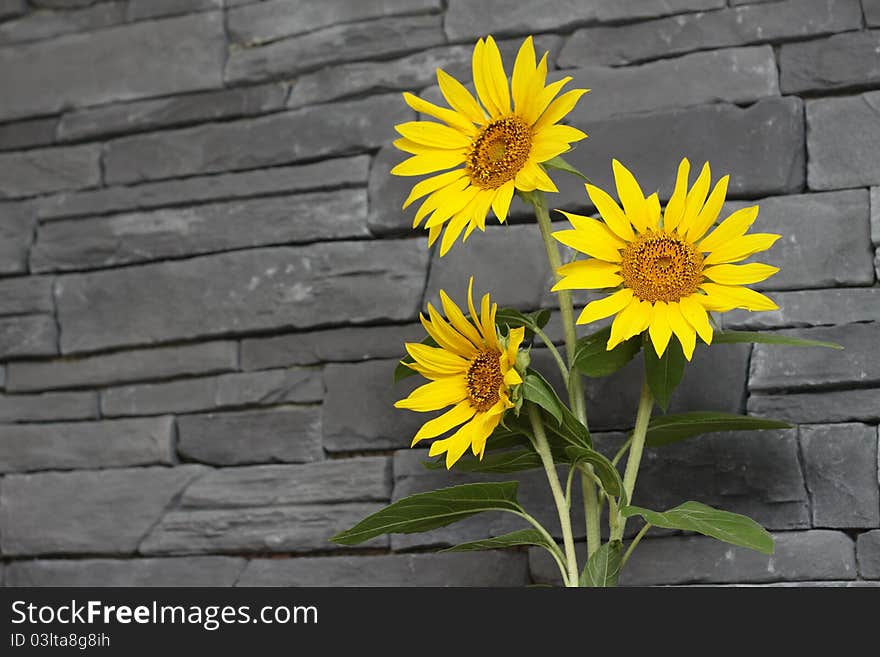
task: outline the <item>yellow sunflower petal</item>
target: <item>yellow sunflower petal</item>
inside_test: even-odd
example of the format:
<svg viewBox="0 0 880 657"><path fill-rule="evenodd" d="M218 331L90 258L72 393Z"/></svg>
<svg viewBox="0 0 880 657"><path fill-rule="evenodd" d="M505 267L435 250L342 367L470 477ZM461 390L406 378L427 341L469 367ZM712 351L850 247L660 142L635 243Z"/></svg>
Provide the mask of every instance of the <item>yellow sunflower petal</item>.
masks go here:
<svg viewBox="0 0 880 657"><path fill-rule="evenodd" d="M556 272L564 277L552 287L551 291L570 289L597 289L615 287L621 283L623 279L619 273L620 269L617 264L611 263L596 259L589 259L572 262L562 266Z"/></svg>
<svg viewBox="0 0 880 657"><path fill-rule="evenodd" d="M713 329L708 317L706 310L703 306L696 298L702 295L695 294L690 296L681 298L678 303L680 311L684 318L695 330L706 344L711 344L713 336Z"/></svg>
<svg viewBox="0 0 880 657"><path fill-rule="evenodd" d="M603 223L587 217L560 211L574 225L574 230L557 231L552 234L556 240L581 252L608 262L621 262L621 255L619 250L625 248L625 243L621 240Z"/></svg>
<svg viewBox="0 0 880 657"><path fill-rule="evenodd" d="M443 348L450 352L455 353L467 359L473 358L477 352L476 347L466 338L448 324L430 303L427 304L429 320L420 315L421 322L427 333Z"/></svg>
<svg viewBox="0 0 880 657"><path fill-rule="evenodd" d="M574 107L582 96L590 91L586 89L574 89L563 94L551 102L543 113L534 125L534 129L537 131L555 124L566 116Z"/></svg>
<svg viewBox="0 0 880 657"><path fill-rule="evenodd" d="M635 237L631 223L622 210L610 195L603 190L588 183L585 186L588 195L608 227L621 239L627 241L632 241Z"/></svg>
<svg viewBox="0 0 880 657"><path fill-rule="evenodd" d="M532 36L528 36L520 47L514 65L511 82L514 111L522 116L526 110L529 97L531 79L534 75L536 67L536 59Z"/></svg>
<svg viewBox="0 0 880 657"><path fill-rule="evenodd" d="M437 148L418 143L406 138L401 137L392 142L396 148L407 153L416 155L421 154L431 154L437 151Z"/></svg>
<svg viewBox="0 0 880 657"><path fill-rule="evenodd" d="M430 248L436 241L442 233L442 226L434 226L429 229L428 240L428 247Z"/></svg>
<svg viewBox="0 0 880 657"><path fill-rule="evenodd" d="M754 233L734 239L715 249L705 258L704 263L706 265L731 263L740 261L756 253L769 249L781 236L776 234Z"/></svg>
<svg viewBox="0 0 880 657"><path fill-rule="evenodd" d="M640 232L645 232L648 226L646 201L643 193L633 174L615 158L612 162L618 196L628 219Z"/></svg>
<svg viewBox="0 0 880 657"><path fill-rule="evenodd" d="M723 285L711 283L703 283L699 287L706 292L707 300L699 299L707 309L715 309L724 311L737 308L753 311L777 310L778 306L771 299L760 293L745 287Z"/></svg>
<svg viewBox="0 0 880 657"><path fill-rule="evenodd" d="M470 220L466 212L460 211L454 215L446 226L441 243L439 255L442 257L446 255L452 247Z"/></svg>
<svg viewBox="0 0 880 657"><path fill-rule="evenodd" d="M778 267L757 263L750 263L742 265L725 264L707 267L703 272L704 276L714 282L727 285L743 285L757 283L765 280L779 271Z"/></svg>
<svg viewBox="0 0 880 657"><path fill-rule="evenodd" d="M488 79L487 81L493 91L493 96L501 114L506 115L511 113L510 98L510 92L507 75L504 69L501 54L493 37L489 35L486 39L484 50L484 64Z"/></svg>
<svg viewBox="0 0 880 657"><path fill-rule="evenodd" d="M473 454L482 460L486 444L489 437L501 421L501 415L507 406L503 406L499 403L497 406L502 406L497 412L493 409L484 416L483 423L478 432L475 430L471 437L471 447Z"/></svg>
<svg viewBox="0 0 880 657"><path fill-rule="evenodd" d="M679 164L674 190L667 204L664 214L664 230L670 232L678 226L683 216L688 189L689 167L689 161L684 157Z"/></svg>
<svg viewBox="0 0 880 657"><path fill-rule="evenodd" d="M440 416L425 423L416 434L411 443L411 447L413 447L422 440L435 437L444 433L470 420L477 411L471 405L469 400L465 400L460 402L454 407Z"/></svg>
<svg viewBox="0 0 880 657"><path fill-rule="evenodd" d="M431 369L436 373L442 375L452 375L466 372L469 365L467 359L438 347L434 347L418 343L406 343L405 347L410 356L423 368Z"/></svg>
<svg viewBox="0 0 880 657"><path fill-rule="evenodd" d="M454 376L432 381L417 388L406 398L395 402L394 406L420 412L426 412L441 409L460 402L468 397L465 376Z"/></svg>
<svg viewBox="0 0 880 657"><path fill-rule="evenodd" d="M524 117L527 123L534 124L541 116L556 96L562 89L565 85L573 79L569 75L544 87L544 81L541 77L542 73L546 77L546 54L538 68L534 81L535 87L530 115Z"/></svg>
<svg viewBox="0 0 880 657"><path fill-rule="evenodd" d="M630 302L615 318L612 324L610 337L605 349L611 350L622 342L640 333L649 327L650 322L653 312L651 303L633 297Z"/></svg>
<svg viewBox="0 0 880 657"><path fill-rule="evenodd" d="M494 100L490 84L486 77L485 54L485 43L482 38L477 41L474 47L472 55L472 77L477 96L480 102L487 112L490 117L497 117L500 113Z"/></svg>
<svg viewBox="0 0 880 657"><path fill-rule="evenodd" d="M556 186L541 166L530 159L517 174L515 180L516 187L519 188L521 179L526 188L538 189L543 191L556 193L558 190Z"/></svg>
<svg viewBox="0 0 880 657"><path fill-rule="evenodd" d="M656 191L646 198L645 207L648 227L652 230L659 230L659 226L661 213L659 197Z"/></svg>
<svg viewBox="0 0 880 657"><path fill-rule="evenodd" d="M440 292L441 302L447 319L457 331L469 340L478 348L482 347L484 343L480 334L475 327L464 315L460 309L442 289Z"/></svg>
<svg viewBox="0 0 880 657"><path fill-rule="evenodd" d="M691 360L695 348L696 340L696 334L694 329L690 324L686 322L677 303L670 303L668 306L668 312L667 316L672 330L678 339L682 347L683 352L688 361Z"/></svg>
<svg viewBox="0 0 880 657"><path fill-rule="evenodd" d="M670 324L668 307L666 303L662 301L654 302L649 327L649 335L658 357L662 356L668 344L672 334L672 329Z"/></svg>
<svg viewBox="0 0 880 657"><path fill-rule="evenodd" d="M441 107L418 97L408 92L404 92L403 95L406 103L415 111L432 117L442 121L468 135L474 135L478 132L473 122L460 112Z"/></svg>
<svg viewBox="0 0 880 657"><path fill-rule="evenodd" d="M491 202L491 206L500 223L505 223L509 209L515 190L515 184L513 180L509 180L496 190Z"/></svg>
<svg viewBox="0 0 880 657"><path fill-rule="evenodd" d="M522 378L516 370L511 368L504 374L504 383L509 386L519 385L523 382Z"/></svg>
<svg viewBox="0 0 880 657"><path fill-rule="evenodd" d="M471 186L450 194L434 211L431 216L425 223L425 228L430 228L436 225L439 225L460 214L465 215L465 220L469 219L468 212L469 206L479 192L479 188Z"/></svg>
<svg viewBox="0 0 880 657"><path fill-rule="evenodd" d="M571 148L568 142L556 140L539 140L535 138L532 143L529 155L530 160L537 163L544 162L553 158L566 152Z"/></svg>
<svg viewBox="0 0 880 657"><path fill-rule="evenodd" d="M467 148L471 142L470 138L459 130L440 123L429 121L412 121L396 125L395 130L405 138L419 144L445 150Z"/></svg>
<svg viewBox="0 0 880 657"><path fill-rule="evenodd" d="M615 292L607 297L591 302L584 308L577 320L577 324L587 324L610 316L620 311L628 305L633 298L633 292L628 287Z"/></svg>
<svg viewBox="0 0 880 657"><path fill-rule="evenodd" d="M524 339L525 329L524 327L519 327L511 329L508 335L508 341L507 354L510 365L515 364L520 346Z"/></svg>
<svg viewBox="0 0 880 657"><path fill-rule="evenodd" d="M700 250L704 252L710 252L745 234L757 218L760 206L751 206L737 210L730 215L711 233L699 243Z"/></svg>
<svg viewBox="0 0 880 657"><path fill-rule="evenodd" d="M708 162L706 162L693 186L688 193L685 200L685 204L681 219L678 225L678 233L685 236L690 230L698 214L704 205L711 181L711 171Z"/></svg>
<svg viewBox="0 0 880 657"><path fill-rule="evenodd" d="M466 188L467 188L470 182L465 176L455 180L444 187L429 194L427 198L421 204L414 216L413 223L413 228L418 227L423 219L431 213L450 202Z"/></svg>
<svg viewBox="0 0 880 657"><path fill-rule="evenodd" d="M421 175L446 170L465 162L466 154L464 150L438 150L430 154L422 154L414 155L395 166L391 171L392 175L409 176Z"/></svg>
<svg viewBox="0 0 880 657"><path fill-rule="evenodd" d="M437 77L441 92L448 104L455 110L472 122L481 125L486 122L485 113L471 93L457 80L438 67Z"/></svg>
<svg viewBox="0 0 880 657"><path fill-rule="evenodd" d="M409 195L401 208L405 209L414 201L426 195L441 189L454 182L462 178L467 174L464 168L451 171L445 172L421 181L414 185Z"/></svg>
<svg viewBox="0 0 880 657"><path fill-rule="evenodd" d="M694 242L700 239L715 222L720 212L726 197L730 176L726 175L719 180L703 206L692 223L690 228L687 233L687 239Z"/></svg>

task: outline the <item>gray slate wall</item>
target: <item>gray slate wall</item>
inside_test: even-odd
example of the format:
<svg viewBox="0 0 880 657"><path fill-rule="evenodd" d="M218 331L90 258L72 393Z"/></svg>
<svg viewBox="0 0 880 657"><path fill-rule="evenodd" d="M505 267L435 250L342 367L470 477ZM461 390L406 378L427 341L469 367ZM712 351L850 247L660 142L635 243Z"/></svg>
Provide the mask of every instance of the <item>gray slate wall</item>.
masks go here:
<svg viewBox="0 0 880 657"><path fill-rule="evenodd" d="M760 229L784 234L767 259L783 271L764 285L782 308L774 313L726 315L726 326L783 331L845 343L845 353L743 345L700 349L673 404L675 409L713 409L789 418L798 428L761 434L717 435L646 453L637 503L662 508L693 498L756 517L778 536L772 559L693 536L657 535L644 541L623 580L629 584L879 582L878 422L880 418L880 258L880 3L876 0L605 0L522 2L503 0L173 0L1 0L0 5L0 579L11 585L511 585L554 580L551 566L537 553L434 555L424 549L511 528L508 518L486 517L429 534L378 538L354 552L327 543L327 537L394 498L466 478L422 469L424 451L407 449L420 417L390 407L412 384L392 390L389 379L404 340L420 337L417 313L444 288L460 296L470 272L503 303L531 309L553 304L537 232L517 205L515 226L491 227L442 259L430 254L398 208L409 183L387 175L400 156L389 148L394 124L414 118L398 94L409 89L436 97L435 67L466 77L473 38L492 31L510 59L523 35L533 31L553 65L593 91L570 118L592 136L571 157L597 184L608 185L612 155L629 164L646 186L667 196L681 155L731 175L732 209L744 200L761 200ZM592 426L610 450L633 421L636 364L608 380L589 382ZM523 499L553 526L553 512L545 484L534 472L523 477ZM567 179L554 206L588 210L582 188Z"/></svg>

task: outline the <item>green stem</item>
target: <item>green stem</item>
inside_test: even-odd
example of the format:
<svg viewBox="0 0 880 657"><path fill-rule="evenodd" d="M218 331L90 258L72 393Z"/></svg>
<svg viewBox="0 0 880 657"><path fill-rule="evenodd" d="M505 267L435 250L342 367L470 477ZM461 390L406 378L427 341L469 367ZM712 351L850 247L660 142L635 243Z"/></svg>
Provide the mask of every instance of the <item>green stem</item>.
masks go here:
<svg viewBox="0 0 880 657"><path fill-rule="evenodd" d="M564 581L568 579L568 574L566 565L564 561L564 557L555 540L539 521L526 512L514 512L534 526L549 544L555 546L555 550L547 548L556 562Z"/></svg>
<svg viewBox="0 0 880 657"><path fill-rule="evenodd" d="M623 481L627 501L631 504L644 447L647 430L653 407L654 400L646 379L644 379L642 386L636 420ZM625 530L626 518L620 518L616 534L611 538L621 539Z"/></svg>
<svg viewBox="0 0 880 657"><path fill-rule="evenodd" d="M615 455L612 460L612 464L616 466L620 460L629 448L632 442L632 436L630 436L624 443Z"/></svg>
<svg viewBox="0 0 880 657"><path fill-rule="evenodd" d="M568 360L569 375L566 379L571 409L577 419L588 429L588 424L582 380L574 365L577 338L571 294L569 290L558 290L557 292ZM535 210L536 217L551 269L555 282L561 279L557 271L562 265L561 256L556 242L552 236L552 225L543 192L535 191L530 194L529 198ZM587 478L581 477L587 533L587 554L592 555L601 545L598 496L594 483Z"/></svg>
<svg viewBox="0 0 880 657"><path fill-rule="evenodd" d="M637 534L631 542L621 561L621 569L623 568L629 559L634 549L652 526L650 523L646 523L642 529Z"/></svg>
<svg viewBox="0 0 880 657"><path fill-rule="evenodd" d="M567 382L569 378L569 371L561 355L552 341L542 329L537 328L533 331L542 341L551 353L556 361L563 378L563 380Z"/></svg>
<svg viewBox="0 0 880 657"><path fill-rule="evenodd" d="M562 531L568 574L565 580L566 586L573 587L578 586L579 573L573 538L569 511L556 469L540 416L536 406L528 403L528 412L534 434L534 443L546 472L552 495L557 508Z"/></svg>

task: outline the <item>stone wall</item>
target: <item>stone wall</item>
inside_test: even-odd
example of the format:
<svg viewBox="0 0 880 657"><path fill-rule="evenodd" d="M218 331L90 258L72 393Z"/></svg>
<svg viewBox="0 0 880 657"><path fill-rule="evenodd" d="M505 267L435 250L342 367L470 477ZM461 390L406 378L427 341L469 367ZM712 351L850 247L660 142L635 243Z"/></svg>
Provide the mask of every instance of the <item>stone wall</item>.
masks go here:
<svg viewBox="0 0 880 657"><path fill-rule="evenodd" d="M645 186L667 196L681 155L731 175L731 206L759 199L761 230L784 234L766 260L783 270L763 286L781 305L776 313L729 313L726 326L781 331L844 343L846 352L742 345L701 348L672 408L751 412L801 423L791 430L705 437L646 453L637 502L661 509L691 498L754 516L777 536L777 553L770 558L698 537L657 533L643 542L623 580L629 584L879 582L878 422L880 418L880 259L880 0L547 0L539 3L498 0L0 0L0 556L0 578L8 585L365 585L513 585L554 580L542 555L525 552L435 555L425 549L512 528L509 518L487 516L428 534L379 538L354 551L327 542L327 537L392 499L466 478L422 468L423 451L407 449L419 417L390 407L412 384L391 388L390 376L405 339L419 338L418 311L443 288L460 296L470 273L503 304L532 309L553 304L538 236L521 205L514 207L514 226L491 227L440 261L399 208L409 180L391 179L393 124L414 118L398 93L408 89L436 97L435 67L466 77L474 37L492 32L508 59L527 32L579 86L593 88L570 119L591 135L570 158L598 184L609 185L612 155L631 166ZM604 445L613 446L633 421L638 363L608 379L588 382L592 425ZM551 500L537 472L524 476L521 497L553 526ZM567 179L554 206L587 210L582 187Z"/></svg>

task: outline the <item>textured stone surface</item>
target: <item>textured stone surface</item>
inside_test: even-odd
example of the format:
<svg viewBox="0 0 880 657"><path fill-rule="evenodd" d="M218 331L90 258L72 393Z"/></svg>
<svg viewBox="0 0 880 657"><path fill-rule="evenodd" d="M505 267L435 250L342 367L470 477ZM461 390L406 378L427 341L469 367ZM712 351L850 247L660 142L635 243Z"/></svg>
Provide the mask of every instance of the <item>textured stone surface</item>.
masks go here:
<svg viewBox="0 0 880 657"><path fill-rule="evenodd" d="M221 376L203 377L158 383L109 388L102 391L101 410L104 416L147 415L170 412L186 412L210 410L251 405L271 405L290 402L316 402L321 400L323 389L320 370L299 368L287 370L279 369L260 372L226 374Z"/></svg>
<svg viewBox="0 0 880 657"><path fill-rule="evenodd" d="M867 321L880 322L880 288L842 288L788 292L776 292L771 295L780 308L776 311L751 312L739 310L721 315L724 328L757 330L790 327L803 327Z"/></svg>
<svg viewBox="0 0 880 657"><path fill-rule="evenodd" d="M877 0L862 0L862 6L866 24L873 27L880 26L880 2Z"/></svg>
<svg viewBox="0 0 880 657"><path fill-rule="evenodd" d="M34 210L31 204L26 202L0 202L0 273L7 274L25 272L27 268L27 255L33 236L33 228L35 221Z"/></svg>
<svg viewBox="0 0 880 657"><path fill-rule="evenodd" d="M335 329L302 333L294 333L272 337L244 339L241 343L241 369L253 370L292 365L309 365L324 362L337 362L356 361L383 358L402 357L405 353L405 342L420 342L426 335L420 323L389 326Z"/></svg>
<svg viewBox="0 0 880 657"><path fill-rule="evenodd" d="M4 45L38 40L67 34L94 31L123 23L125 16L125 4L121 2L103 2L93 6L74 11L54 12L33 12L19 19L0 24L0 45Z"/></svg>
<svg viewBox="0 0 880 657"><path fill-rule="evenodd" d="M422 554L383 555L355 557L349 556L288 559L256 559L249 562L238 582L238 586L351 586L355 587L382 586L394 581L400 586L440 587L451 586L521 586L529 584L526 554L507 551L496 552L431 555Z"/></svg>
<svg viewBox="0 0 880 657"><path fill-rule="evenodd" d="M806 106L808 162L808 181L810 189L829 189L880 184L880 165L874 156L880 146L880 122L876 119L880 113L880 92L870 92L858 96L822 99L809 101Z"/></svg>
<svg viewBox="0 0 880 657"><path fill-rule="evenodd" d="M320 410L316 407L291 407L272 410L185 416L178 418L178 450L182 456L203 462L222 465L229 465L266 462L307 462L323 458L321 443L321 421Z"/></svg>
<svg viewBox="0 0 880 657"><path fill-rule="evenodd" d="M196 508L227 508L339 502L372 502L387 501L391 495L391 460L386 456L333 460L307 465L273 465L218 469L202 478L187 489L181 499L181 506Z"/></svg>
<svg viewBox="0 0 880 657"><path fill-rule="evenodd" d="M846 285L871 285L875 281L872 263L873 252L870 242L868 195L864 189L839 192L772 197L757 201L760 208L759 217L751 230L780 234L781 238L767 251L758 254L752 259L779 267L780 271L768 280L755 285L756 289L768 290L813 288ZM726 207L722 217L727 216L726 211L753 203L732 203Z"/></svg>
<svg viewBox="0 0 880 657"><path fill-rule="evenodd" d="M393 407L393 402L406 397L414 388L428 382L418 376L412 376L397 384L393 384L392 375L400 359L388 360L378 360L355 364L330 364L325 367L324 376L326 391L323 408L323 424L324 446L329 451L377 450L408 446L419 427L436 414L430 413L418 413Z"/></svg>
<svg viewBox="0 0 880 657"><path fill-rule="evenodd" d="M209 12L159 21L149 21L119 26L89 34L65 36L52 40L0 49L0 87L17 89L15 94L5 94L0 101L0 118L6 119L35 114L49 114L70 106L83 106L221 86L225 46L221 12ZM32 72L27 77L19 74L23 68ZM90 71L86 77L79 73L84 70Z"/></svg>
<svg viewBox="0 0 880 657"><path fill-rule="evenodd" d="M696 11L701 11L721 8L725 6L724 0L664 0L660 3L653 0L600 0L596 1L598 19L603 22L652 17ZM730 5L741 4L744 0L731 0ZM768 0L745 0L749 3L759 2Z"/></svg>
<svg viewBox="0 0 880 657"><path fill-rule="evenodd" d="M133 553L143 537L159 519L171 500L195 477L205 472L202 466L187 465L171 468L160 467L4 476L0 503L0 544L5 555L74 554L78 553L93 554Z"/></svg>
<svg viewBox="0 0 880 657"><path fill-rule="evenodd" d="M56 424L24 425L0 425L0 470L8 472L50 469L105 468L172 463L173 418L169 417L154 418ZM92 393L81 393L87 398L94 407L94 399Z"/></svg>
<svg viewBox="0 0 880 657"><path fill-rule="evenodd" d="M361 0L355 3L345 0L325 0L320 3L299 3L293 9L286 0L270 0L231 9L228 13L229 36L234 43L259 44L340 24L385 17L397 14L411 14L440 10L441 0Z"/></svg>
<svg viewBox="0 0 880 657"><path fill-rule="evenodd" d="M472 0L450 0L444 27L450 40L467 40L487 35L526 34L570 27L597 18L597 3L572 0L551 0L540 5L525 3L511 3L501 0L478 1Z"/></svg>
<svg viewBox="0 0 880 657"><path fill-rule="evenodd" d="M804 426L800 428L800 437L806 482L812 502L813 525L817 527L840 528L867 528L880 527L880 497L877 460L878 444L876 427L858 424Z"/></svg>
<svg viewBox="0 0 880 657"><path fill-rule="evenodd" d="M718 11L692 14L636 23L623 27L589 27L575 32L562 51L558 63L563 68L590 63L618 65L698 50L805 37L861 28L861 9L857 0L784 0L778 3L750 5Z"/></svg>
<svg viewBox="0 0 880 657"><path fill-rule="evenodd" d="M880 388L834 391L827 391L820 393L751 394L748 401L749 414L764 416L795 422L810 423L859 421L876 422L880 419Z"/></svg>
<svg viewBox="0 0 880 657"><path fill-rule="evenodd" d="M98 412L97 393L89 391L83 392L48 393L36 395L0 395L0 422L22 422L35 421L88 419L97 417ZM3 429L0 424L0 435Z"/></svg>
<svg viewBox="0 0 880 657"><path fill-rule="evenodd" d="M103 135L113 135L214 120L261 114L280 109L284 105L288 92L287 84L272 83L255 87L206 92L154 100L146 100L76 111L63 115L58 125L58 137L60 141L77 140Z"/></svg>
<svg viewBox="0 0 880 657"><path fill-rule="evenodd" d="M241 248L360 237L366 237L367 196L365 190L342 190L336 191L245 200L117 215L106 217L51 222L41 227L31 255L31 268L36 272L49 271L80 270Z"/></svg>
<svg viewBox="0 0 880 657"><path fill-rule="evenodd" d="M875 323L845 325L838 327L803 329L784 333L800 337L834 342L842 345L845 349L806 348L767 344L755 346L751 367L749 384L752 390L769 390L855 386L866 387L880 384L880 363L876 357L876 347L880 338L880 324Z"/></svg>
<svg viewBox="0 0 880 657"><path fill-rule="evenodd" d="M155 343L207 332L216 334L285 326L303 327L342 321L356 322L415 319L425 279L427 253L414 241L387 241L370 245L358 242L254 250L98 273L60 277L56 288L59 318L63 328L61 342L64 353L117 345ZM202 304L194 306L191 299L202 298ZM119 312L120 303L129 306L123 314Z"/></svg>
<svg viewBox="0 0 880 657"><path fill-rule="evenodd" d="M7 570L6 585L11 586L42 587L104 587L108 586L125 587L218 587L233 586L246 566L245 559L233 557L206 556L200 557L117 559L37 560L16 562Z"/></svg>
<svg viewBox="0 0 880 657"><path fill-rule="evenodd" d="M25 4L24 0L0 0L0 18L5 19L23 14L27 10Z"/></svg>
<svg viewBox="0 0 880 657"><path fill-rule="evenodd" d="M55 133L58 120L54 118L19 121L11 123L0 124L0 150L12 150L52 144L55 139Z"/></svg>
<svg viewBox="0 0 880 657"><path fill-rule="evenodd" d="M389 145L382 148L373 160L370 170L368 188L369 205L368 220L369 229L373 235L403 235L412 234L412 218L420 202L410 206L405 212L401 207L418 178L391 175L390 170L399 163L405 160L408 155Z"/></svg>
<svg viewBox="0 0 880 657"><path fill-rule="evenodd" d="M162 379L185 375L218 373L236 369L237 345L231 341L215 341L198 344L126 351L76 358L34 361L16 361L8 364L7 390L16 392L60 388L70 388L155 379Z"/></svg>
<svg viewBox="0 0 880 657"><path fill-rule="evenodd" d="M46 312L51 313L55 310L52 294L52 277L28 277L26 278L13 278L0 281L0 314L7 315L25 314Z"/></svg>
<svg viewBox="0 0 880 657"><path fill-rule="evenodd" d="M221 510L180 510L167 513L144 541L140 549L143 554L251 553L324 551L338 549L339 545L327 540L334 534L353 525L364 517L378 510L383 505L362 503L328 505L290 506ZM386 535L364 542L361 546L367 548L387 548L388 542Z"/></svg>
<svg viewBox="0 0 880 657"><path fill-rule="evenodd" d="M129 21L141 20L179 14L217 9L223 9L224 0L128 0L127 7L127 17Z"/></svg>
<svg viewBox="0 0 880 657"><path fill-rule="evenodd" d="M56 323L53 317L49 315L24 315L0 318L0 357L46 356L57 354L58 331Z"/></svg>
<svg viewBox="0 0 880 657"><path fill-rule="evenodd" d="M30 196L66 190L73 190L97 186L101 181L101 173L99 165L100 147L93 145L83 145L4 153L0 153L0 167L4 172L3 180L0 184L0 199Z"/></svg>
<svg viewBox="0 0 880 657"><path fill-rule="evenodd" d="M863 577L869 579L880 579L880 529L860 534L857 540L857 555L859 570L859 574Z"/></svg>
<svg viewBox="0 0 880 657"><path fill-rule="evenodd" d="M391 141L393 134L393 125L409 120L413 114L400 99L398 94L336 104L328 107L311 107L261 118L221 123L139 136L120 138L107 144L105 156L106 180L108 184L129 184L141 181L187 175L256 168L377 147Z"/></svg>
<svg viewBox="0 0 880 657"><path fill-rule="evenodd" d="M801 43L785 44L780 48L780 82L784 93L797 93L876 85L880 80L880 64L876 55L880 47L880 31L837 34L822 40Z"/></svg>
<svg viewBox="0 0 880 657"><path fill-rule="evenodd" d="M880 245L880 187L872 187L870 194L871 220L871 230L872 242L876 245Z"/></svg>
<svg viewBox="0 0 880 657"><path fill-rule="evenodd" d="M720 102L732 102L741 103L779 94L776 65L771 46L701 52L631 67L618 67L592 66L565 71L564 75L573 77L567 88L590 88L590 94L582 99L567 119L571 124L589 126L593 121L615 117L623 113L636 113ZM562 72L552 77L562 77Z"/></svg>
<svg viewBox="0 0 880 657"><path fill-rule="evenodd" d="M348 158L339 158L310 164L217 175L198 176L184 179L145 183L137 186L106 187L99 190L57 194L36 201L37 213L41 220L78 216L106 214L131 210L146 209L225 199L232 199L362 184L366 183L369 167L369 156L356 156Z"/></svg>
<svg viewBox="0 0 880 657"><path fill-rule="evenodd" d="M661 198L669 198L681 156L689 157L693 167L710 160L714 177L730 174L729 195L734 196L757 196L801 191L804 180L804 131L801 100L795 98L761 100L745 109L732 105L722 104L601 120L589 125L589 144L569 154L566 158L604 189L614 189L610 159L616 158L630 168L645 190L659 190Z"/></svg>
<svg viewBox="0 0 880 657"><path fill-rule="evenodd" d="M442 17L437 15L387 18L363 23L340 24L299 36L274 42L259 48L241 48L231 50L226 66L225 78L228 83L252 82L280 76L290 76L327 65L362 59L384 58L445 43L442 27Z"/></svg>

